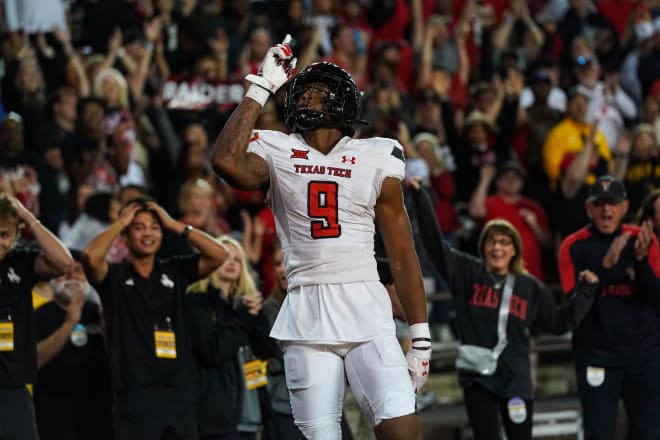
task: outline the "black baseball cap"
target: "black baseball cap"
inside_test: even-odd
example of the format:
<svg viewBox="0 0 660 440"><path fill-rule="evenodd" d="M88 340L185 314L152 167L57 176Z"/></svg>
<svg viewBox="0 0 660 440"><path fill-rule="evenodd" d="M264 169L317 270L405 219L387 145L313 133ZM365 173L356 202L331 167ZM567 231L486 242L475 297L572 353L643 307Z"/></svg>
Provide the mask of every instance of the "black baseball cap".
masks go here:
<svg viewBox="0 0 660 440"><path fill-rule="evenodd" d="M543 69L539 69L535 71L531 75L530 79L530 83L534 84L535 83L546 83L550 84L551 82L551 78L547 71Z"/></svg>
<svg viewBox="0 0 660 440"><path fill-rule="evenodd" d="M514 171L521 179L525 180L527 176L527 173L521 164L516 160L507 160L499 165L497 172L497 179L503 174L508 171Z"/></svg>
<svg viewBox="0 0 660 440"><path fill-rule="evenodd" d="M598 178L596 182L590 187L587 199L587 203L593 203L600 200L609 200L618 203L625 201L627 198L627 193L624 184L619 180L610 175L605 175Z"/></svg>
<svg viewBox="0 0 660 440"><path fill-rule="evenodd" d="M589 100L591 99L591 96L585 87L580 85L576 85L571 87L567 90L566 94L569 100L577 96L582 96Z"/></svg>

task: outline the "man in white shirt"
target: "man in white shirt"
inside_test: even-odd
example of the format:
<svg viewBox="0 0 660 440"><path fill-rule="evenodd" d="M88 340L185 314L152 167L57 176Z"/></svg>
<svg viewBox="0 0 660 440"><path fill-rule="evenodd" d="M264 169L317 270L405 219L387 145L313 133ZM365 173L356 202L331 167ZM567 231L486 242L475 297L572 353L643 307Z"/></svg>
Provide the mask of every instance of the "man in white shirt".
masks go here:
<svg viewBox="0 0 660 440"><path fill-rule="evenodd" d="M634 101L620 86L620 74L616 71L610 70L604 73L604 81L600 81L601 68L595 56L578 57L576 72L581 92L590 99L587 114L587 121L591 123L596 120L600 121L598 127L604 134L611 152L616 153L616 146L620 136L625 127L624 119L635 119L637 115L637 107Z"/></svg>

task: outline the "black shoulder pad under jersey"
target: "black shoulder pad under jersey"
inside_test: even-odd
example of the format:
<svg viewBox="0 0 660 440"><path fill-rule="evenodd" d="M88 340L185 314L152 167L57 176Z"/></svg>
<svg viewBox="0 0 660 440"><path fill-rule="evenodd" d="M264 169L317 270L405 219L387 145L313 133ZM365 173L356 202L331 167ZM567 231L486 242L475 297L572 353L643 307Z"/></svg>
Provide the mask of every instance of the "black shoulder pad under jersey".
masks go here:
<svg viewBox="0 0 660 440"><path fill-rule="evenodd" d="M401 161L405 163L405 159L403 151L399 148L395 146L390 154L396 158L400 159Z"/></svg>

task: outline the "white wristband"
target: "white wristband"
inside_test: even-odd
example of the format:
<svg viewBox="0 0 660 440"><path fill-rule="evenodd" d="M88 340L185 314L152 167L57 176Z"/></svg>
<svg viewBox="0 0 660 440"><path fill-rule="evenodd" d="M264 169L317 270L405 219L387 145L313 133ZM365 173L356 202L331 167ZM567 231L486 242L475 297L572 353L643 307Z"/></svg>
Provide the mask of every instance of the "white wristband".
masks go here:
<svg viewBox="0 0 660 440"><path fill-rule="evenodd" d="M413 348L427 348L431 346L431 341L429 324L426 322L422 323L418 323L410 325L410 332Z"/></svg>
<svg viewBox="0 0 660 440"><path fill-rule="evenodd" d="M264 88L256 84L252 84L249 88L245 95L245 97L252 99L258 103L263 107L270 96L270 92Z"/></svg>

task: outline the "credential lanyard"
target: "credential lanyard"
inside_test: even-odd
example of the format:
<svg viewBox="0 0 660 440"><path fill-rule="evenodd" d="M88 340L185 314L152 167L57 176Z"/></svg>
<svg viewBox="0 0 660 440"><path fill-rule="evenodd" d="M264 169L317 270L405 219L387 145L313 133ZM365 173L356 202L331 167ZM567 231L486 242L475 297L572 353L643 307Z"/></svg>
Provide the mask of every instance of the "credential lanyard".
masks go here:
<svg viewBox="0 0 660 440"><path fill-rule="evenodd" d="M498 341L492 352L494 358L497 359L505 348L508 342L506 334L507 323L508 319L513 286L515 281L515 276L508 272L506 279L501 302L500 304L498 322Z"/></svg>

